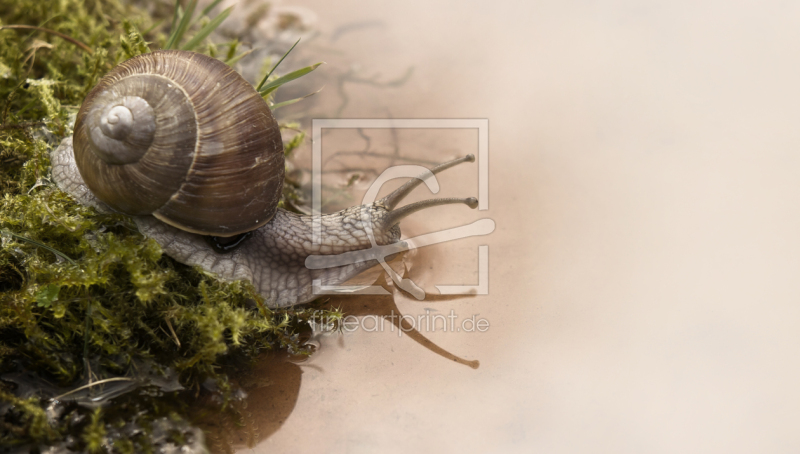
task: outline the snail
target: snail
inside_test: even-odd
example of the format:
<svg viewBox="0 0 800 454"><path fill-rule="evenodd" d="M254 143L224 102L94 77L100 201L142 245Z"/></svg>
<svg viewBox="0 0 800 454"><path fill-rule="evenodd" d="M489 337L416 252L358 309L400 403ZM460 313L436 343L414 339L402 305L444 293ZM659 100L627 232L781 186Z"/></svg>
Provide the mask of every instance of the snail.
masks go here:
<svg viewBox="0 0 800 454"><path fill-rule="evenodd" d="M304 265L310 255L335 255L400 243L399 223L405 216L431 206L459 203L477 208L476 198L446 198L426 200L397 208L398 203L424 179L414 178L381 200L317 217L298 214L278 208L285 168L283 147L279 127L264 99L245 79L221 61L195 52L169 50L144 54L123 62L103 77L87 96L77 115L73 136L67 138L51 153L52 175L59 187L80 202L103 211L114 211L130 214L143 234L156 240L166 254L183 263L199 266L225 280L249 279L271 307L282 307L309 302L316 297L311 284L338 285L378 263L374 256L323 269L309 269ZM462 162L475 161L470 155L431 168L424 178ZM313 241L315 219L322 233L317 242Z"/></svg>

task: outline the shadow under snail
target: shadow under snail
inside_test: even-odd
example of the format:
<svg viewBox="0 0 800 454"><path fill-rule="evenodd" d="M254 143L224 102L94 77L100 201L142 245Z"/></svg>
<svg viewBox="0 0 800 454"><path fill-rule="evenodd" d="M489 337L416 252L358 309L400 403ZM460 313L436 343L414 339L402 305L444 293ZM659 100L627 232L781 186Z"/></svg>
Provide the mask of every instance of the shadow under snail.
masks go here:
<svg viewBox="0 0 800 454"><path fill-rule="evenodd" d="M305 259L312 255L334 255L371 248L372 244L387 245L400 242L399 221L407 215L428 207L456 203L477 207L477 198L446 198L426 200L397 208L398 203L425 178L474 157L470 155L440 165L375 202L316 217L322 235L319 242L312 241L315 217L293 213L279 208L285 169L283 146L279 128L264 98L242 77L221 61L189 51L158 51L134 57L111 70L88 95L78 113L73 137L66 138L52 154L52 175L59 187L83 204L131 215L142 233L156 240L166 254L185 264L199 266L225 280L249 279L271 307L281 307L313 301L312 281L325 285L338 285L378 263L373 259L322 269L307 269Z"/></svg>

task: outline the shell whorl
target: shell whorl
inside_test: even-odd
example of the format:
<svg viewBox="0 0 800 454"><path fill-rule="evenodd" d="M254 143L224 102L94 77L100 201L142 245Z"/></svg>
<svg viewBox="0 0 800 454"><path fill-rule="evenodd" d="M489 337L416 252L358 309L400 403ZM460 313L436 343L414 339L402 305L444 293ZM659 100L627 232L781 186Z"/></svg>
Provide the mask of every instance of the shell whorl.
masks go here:
<svg viewBox="0 0 800 454"><path fill-rule="evenodd" d="M92 119L89 136L93 145L92 150L97 157L110 164L123 165L137 162L146 153L153 141L155 134L155 113L149 103L144 99L137 96L124 96L119 101L112 100L108 103L95 103L96 108L87 115L97 117Z"/></svg>
<svg viewBox="0 0 800 454"><path fill-rule="evenodd" d="M252 230L266 223L274 216L282 188L284 168L283 147L278 126L265 102L250 84L224 63L201 54L183 51L160 51L138 56L119 65L103 78L87 97L77 117L74 136L76 162L84 180L95 195L115 210L133 215L151 214L164 222L187 231L209 235L228 236Z"/></svg>

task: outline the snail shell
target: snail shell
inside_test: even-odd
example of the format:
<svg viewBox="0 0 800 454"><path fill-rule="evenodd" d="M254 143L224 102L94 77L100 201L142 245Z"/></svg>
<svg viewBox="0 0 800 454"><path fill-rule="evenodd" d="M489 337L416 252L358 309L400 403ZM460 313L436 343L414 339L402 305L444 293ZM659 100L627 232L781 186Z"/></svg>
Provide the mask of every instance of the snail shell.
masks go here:
<svg viewBox="0 0 800 454"><path fill-rule="evenodd" d="M249 83L224 63L201 54L185 51L159 51L138 56L122 63L106 75L88 95L77 116L74 137L75 159L82 178L97 197L115 210L132 215L151 215L166 223L183 230L206 235L230 236L253 230L267 223L275 215L284 179L284 156L280 130L265 101Z"/></svg>

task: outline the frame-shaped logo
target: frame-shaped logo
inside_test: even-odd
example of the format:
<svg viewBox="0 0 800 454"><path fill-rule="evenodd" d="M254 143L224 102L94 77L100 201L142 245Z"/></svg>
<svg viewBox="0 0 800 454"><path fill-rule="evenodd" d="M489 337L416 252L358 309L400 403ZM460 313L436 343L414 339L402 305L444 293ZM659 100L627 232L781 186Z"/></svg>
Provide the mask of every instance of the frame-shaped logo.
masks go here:
<svg viewBox="0 0 800 454"><path fill-rule="evenodd" d="M478 129L478 211L486 211L489 207L489 162L488 119L312 119L312 188L313 244L319 244L321 236L322 154L322 129ZM377 246L370 227L366 231L373 247L367 250L341 254L337 256L310 256L306 261L306 266L315 269L344 265L364 260L365 255L377 260L398 286L421 300L425 298L425 292L408 279L402 279L385 261L385 257L407 250L472 236L486 235L494 231L495 225L493 219L485 218L466 225L421 235L391 245ZM381 186L388 180L402 177L421 178L433 193L438 193L439 186L435 176L429 170L426 176L420 177L420 171L428 170L420 166L394 166L385 170L373 183L365 195L362 204L374 203ZM478 285L435 285L440 294L455 295L462 294L487 295L489 286L489 245L480 245L478 249ZM383 287L375 285L366 286L322 285L318 279L312 283L313 294L389 294ZM365 217L364 226L372 226L369 219Z"/></svg>

